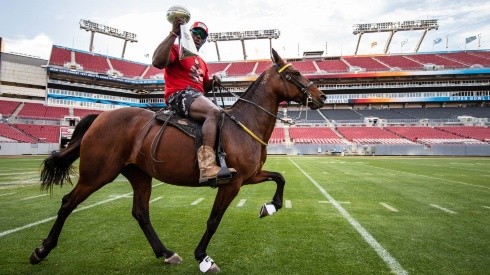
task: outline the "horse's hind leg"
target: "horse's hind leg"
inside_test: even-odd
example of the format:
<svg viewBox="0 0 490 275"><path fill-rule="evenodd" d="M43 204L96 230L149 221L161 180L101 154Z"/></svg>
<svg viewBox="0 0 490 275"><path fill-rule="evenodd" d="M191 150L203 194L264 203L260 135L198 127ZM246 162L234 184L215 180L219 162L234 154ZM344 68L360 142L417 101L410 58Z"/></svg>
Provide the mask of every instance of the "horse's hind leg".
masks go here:
<svg viewBox="0 0 490 275"><path fill-rule="evenodd" d="M58 240L65 222L68 217L79 204L81 203L94 192L100 188L103 184L97 185L91 184L87 184L82 177L81 177L76 185L73 190L63 197L61 206L58 212L56 220L47 237L43 241L42 246L35 249L30 256L30 260L31 264L37 264L41 262L50 252L53 249L57 246Z"/></svg>
<svg viewBox="0 0 490 275"><path fill-rule="evenodd" d="M135 166L128 166L123 169L122 173L130 182L134 191L132 213L133 217L137 220L139 225L144 233L154 252L157 258L165 257L165 262L172 264L179 264L182 260L178 254L166 248L160 240L151 223L149 215L149 201L151 194L151 184L152 178Z"/></svg>
<svg viewBox="0 0 490 275"><path fill-rule="evenodd" d="M263 182L272 180L276 182L277 186L276 191L271 202L265 203L262 207L260 211L259 217L261 218L266 216L271 215L277 211L282 208L283 202L283 195L285 183L285 179L281 174L277 172L273 172L262 170L254 177L249 181L245 184L255 184Z"/></svg>

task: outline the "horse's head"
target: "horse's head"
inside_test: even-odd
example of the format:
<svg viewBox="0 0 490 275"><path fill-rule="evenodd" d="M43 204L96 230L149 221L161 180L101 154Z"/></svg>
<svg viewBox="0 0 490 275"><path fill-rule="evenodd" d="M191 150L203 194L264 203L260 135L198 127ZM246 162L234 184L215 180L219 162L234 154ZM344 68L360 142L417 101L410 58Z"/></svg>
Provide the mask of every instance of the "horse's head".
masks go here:
<svg viewBox="0 0 490 275"><path fill-rule="evenodd" d="M326 97L322 91L317 88L314 84L305 77L289 63L285 62L273 48L271 58L274 64L274 68L282 81L277 85L282 85L278 88L281 92L282 100L290 101L294 101L301 104L306 105L312 109L317 109L323 107Z"/></svg>

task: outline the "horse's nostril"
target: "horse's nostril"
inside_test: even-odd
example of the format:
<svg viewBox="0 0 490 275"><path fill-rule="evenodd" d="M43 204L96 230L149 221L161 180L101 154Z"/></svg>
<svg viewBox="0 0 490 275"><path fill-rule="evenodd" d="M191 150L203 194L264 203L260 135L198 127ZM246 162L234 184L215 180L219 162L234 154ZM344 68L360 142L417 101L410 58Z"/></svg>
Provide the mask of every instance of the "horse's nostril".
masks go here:
<svg viewBox="0 0 490 275"><path fill-rule="evenodd" d="M326 99L326 94L325 96L324 94L320 96L321 100L324 102Z"/></svg>

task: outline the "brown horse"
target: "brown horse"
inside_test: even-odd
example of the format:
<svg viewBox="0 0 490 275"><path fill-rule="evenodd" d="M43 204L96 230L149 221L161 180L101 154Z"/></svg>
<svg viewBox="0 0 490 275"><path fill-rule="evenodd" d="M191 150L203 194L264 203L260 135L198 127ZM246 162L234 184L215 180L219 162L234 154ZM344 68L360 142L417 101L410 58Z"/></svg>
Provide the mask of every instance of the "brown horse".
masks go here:
<svg viewBox="0 0 490 275"><path fill-rule="evenodd" d="M63 197L57 218L49 234L40 247L34 249L30 257L30 263L36 264L42 261L57 244L63 225L72 211L89 196L103 186L111 182L120 174L124 175L130 183L134 192L132 214L139 224L150 244L157 258L165 257L165 263L176 264L183 261L178 254L166 248L157 235L149 219L149 205L152 178L174 185L199 187L199 171L197 164L194 139L175 128L170 126L157 138L162 125L154 119L154 112L137 108L123 108L85 117L76 127L69 145L59 152L54 153L44 161L44 167L41 174L42 187L46 189L70 180L70 172L74 161L79 158L79 179L73 190ZM277 184L276 191L271 202L262 207L261 216L270 215L282 207L283 193L285 181L280 173L261 170L267 158L266 146L261 143L269 141L275 125L279 103L283 101L294 101L316 109L324 105L325 96L320 90L280 57L273 49L271 59L274 64L262 73L232 107L224 111L227 115L223 123L221 138L228 166L236 168L237 172L229 183L220 185L208 220L206 230L194 253L202 272L217 272L221 270L206 253L206 249L226 210L243 185L259 183L272 180ZM152 150L156 144L159 150Z"/></svg>

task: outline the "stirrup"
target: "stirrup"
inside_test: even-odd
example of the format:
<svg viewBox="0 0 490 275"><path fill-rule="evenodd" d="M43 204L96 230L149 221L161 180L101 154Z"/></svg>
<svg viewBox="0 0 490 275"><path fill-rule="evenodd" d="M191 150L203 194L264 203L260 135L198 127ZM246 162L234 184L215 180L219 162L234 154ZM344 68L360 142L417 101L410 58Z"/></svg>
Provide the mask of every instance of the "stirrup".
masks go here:
<svg viewBox="0 0 490 275"><path fill-rule="evenodd" d="M232 170L226 167L221 167L221 168L216 177L200 179L198 183L205 185L215 188L221 185L228 184L236 173L236 170L232 168Z"/></svg>

